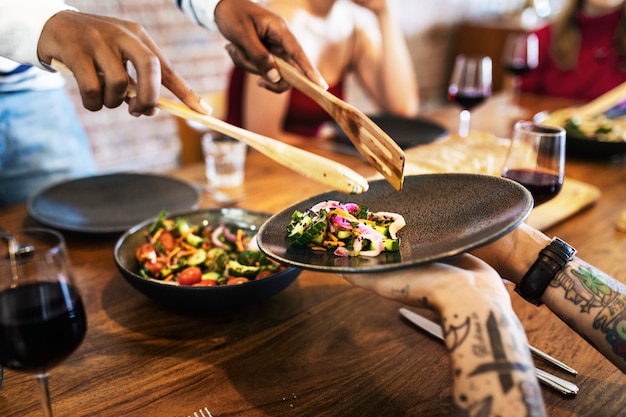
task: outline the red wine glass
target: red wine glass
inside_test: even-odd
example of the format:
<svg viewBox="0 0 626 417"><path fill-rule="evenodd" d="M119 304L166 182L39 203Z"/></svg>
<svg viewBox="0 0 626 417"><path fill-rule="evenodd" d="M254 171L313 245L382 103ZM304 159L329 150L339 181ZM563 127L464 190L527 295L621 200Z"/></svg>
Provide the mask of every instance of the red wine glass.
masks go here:
<svg viewBox="0 0 626 417"><path fill-rule="evenodd" d="M53 417L48 384L48 371L62 362L81 344L87 329L86 316L81 298L72 277L63 237L55 231L44 229L24 229L13 234L0 234L0 364L8 369L35 374L39 384L44 415L48 417Z"/></svg>
<svg viewBox="0 0 626 417"><path fill-rule="evenodd" d="M470 111L491 96L492 92L492 63L491 58L486 56L474 57L459 55L456 58L448 90L448 96L449 100L457 103L462 109L460 116L459 133L460 137L465 137L469 134L470 115Z"/></svg>
<svg viewBox="0 0 626 417"><path fill-rule="evenodd" d="M533 33L514 33L507 36L502 54L502 63L505 71L512 76L511 83L511 91L514 96L519 93L521 82L521 77L538 66L539 58L539 48L537 36Z"/></svg>
<svg viewBox="0 0 626 417"><path fill-rule="evenodd" d="M534 206L539 205L554 198L561 190L564 177L565 151L565 130L559 127L536 124L530 121L520 121L515 124L513 136L503 169L502 176L518 182L530 191L534 199Z"/></svg>

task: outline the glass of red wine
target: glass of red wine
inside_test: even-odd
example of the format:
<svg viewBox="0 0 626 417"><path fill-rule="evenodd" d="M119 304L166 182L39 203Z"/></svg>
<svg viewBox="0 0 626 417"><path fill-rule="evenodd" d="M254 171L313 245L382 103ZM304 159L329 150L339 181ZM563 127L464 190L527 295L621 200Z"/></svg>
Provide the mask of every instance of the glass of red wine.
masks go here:
<svg viewBox="0 0 626 417"><path fill-rule="evenodd" d="M490 57L486 56L481 56L475 57L463 55L457 55L448 89L448 96L449 100L457 103L462 109L460 116L459 131L460 137L465 137L469 134L470 115L470 111L491 96L492 92L492 62Z"/></svg>
<svg viewBox="0 0 626 417"><path fill-rule="evenodd" d="M566 134L564 129L556 126L541 125L530 121L520 121L515 124L513 136L509 150L504 163L502 176L518 182L530 191L534 199L534 206L539 205L554 198L560 191L562 187L564 176Z"/></svg>
<svg viewBox="0 0 626 417"><path fill-rule="evenodd" d="M43 410L46 417L53 417L48 384L47 371L59 364L78 348L85 336L87 325L86 316L81 298L72 277L63 237L56 231L34 228L21 230L11 234L0 234L0 365L8 369L35 374L40 387Z"/></svg>
<svg viewBox="0 0 626 417"><path fill-rule="evenodd" d="M511 83L511 90L514 97L519 93L521 82L521 77L538 66L539 58L539 48L537 36L533 33L511 33L506 39L502 54L502 63L505 71L512 76Z"/></svg>

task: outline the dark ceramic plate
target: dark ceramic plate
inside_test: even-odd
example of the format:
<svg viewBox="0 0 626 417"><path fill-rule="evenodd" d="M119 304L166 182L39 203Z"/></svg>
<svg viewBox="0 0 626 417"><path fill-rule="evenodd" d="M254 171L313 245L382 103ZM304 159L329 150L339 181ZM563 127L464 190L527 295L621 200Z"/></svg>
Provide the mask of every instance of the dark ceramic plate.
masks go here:
<svg viewBox="0 0 626 417"><path fill-rule="evenodd" d="M610 142L597 140L593 138L584 138L568 135L566 139L566 154L573 157L591 159L598 159L609 158L616 155L626 154L626 142Z"/></svg>
<svg viewBox="0 0 626 417"><path fill-rule="evenodd" d="M566 155L571 157L583 159L606 159L618 155L626 154L626 142L611 142L599 140L596 138L591 138L576 136L568 134L566 138ZM539 123L543 122L550 114L544 111L536 114L533 118L535 122ZM616 117L623 116L623 113L618 113L612 110L606 113L612 117ZM623 112L623 109L616 109L614 110Z"/></svg>
<svg viewBox="0 0 626 417"><path fill-rule="evenodd" d="M290 207L271 217L260 229L258 235L259 247L269 256L280 262L307 269L331 272L372 272L409 266L447 258L486 244L509 232L523 222L530 212L533 203L531 194L519 184L504 178L473 174L431 174L406 177L403 190L399 193L383 180L371 182L368 192L357 195L348 195L337 192L328 192L305 200ZM318 203L327 200L363 204L373 211L391 211L404 215L407 225L397 233L401 240L399 253L384 253L376 257L339 257L329 253L312 252L309 248L291 245L286 236L286 227L294 210L303 211Z"/></svg>
<svg viewBox="0 0 626 417"><path fill-rule="evenodd" d="M427 119L419 118L405 118L390 115L368 116L375 123L403 149L411 148L418 145L430 143L441 137L447 133L446 129L440 125ZM333 149L347 153L352 153L357 154L358 152L349 139L337 124L333 123L330 144Z"/></svg>
<svg viewBox="0 0 626 417"><path fill-rule="evenodd" d="M144 278L137 274L138 264L135 258L135 251L145 240L144 233L156 219L152 218L133 227L129 230L117 241L114 251L114 257L116 265L123 276L133 287L148 297L165 306L182 311L197 312L237 309L256 302L269 298L282 291L296 279L300 273L301 269L290 267L283 271L265 278L237 285L206 287L180 286L166 283L157 280ZM217 223L223 221L235 224L242 229L254 232L271 216L267 213L231 208L197 210L172 214L171 218L182 217L187 219L193 224L199 224L206 220L210 223Z"/></svg>
<svg viewBox="0 0 626 417"><path fill-rule="evenodd" d="M156 216L163 209L173 212L197 208L200 200L200 192L188 183L169 177L149 174L133 173L115 173L88 177L55 184L43 190L28 201L27 208L30 216L46 225L63 230L92 233L110 233L123 232L144 219Z"/></svg>

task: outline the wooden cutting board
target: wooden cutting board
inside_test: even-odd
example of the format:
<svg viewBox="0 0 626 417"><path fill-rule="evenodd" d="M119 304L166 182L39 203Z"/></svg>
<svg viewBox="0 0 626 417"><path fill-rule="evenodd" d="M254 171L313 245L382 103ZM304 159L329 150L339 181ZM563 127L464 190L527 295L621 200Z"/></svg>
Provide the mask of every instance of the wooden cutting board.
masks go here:
<svg viewBox="0 0 626 417"><path fill-rule="evenodd" d="M509 139L499 138L489 133L483 132L471 132L467 138L460 138L456 135L451 135L439 141L429 144L406 150L405 175L413 175L429 173L460 172L465 173L478 173L490 175L499 175L509 146ZM597 201L601 194L598 188L589 184L566 177L561 191L555 198L533 209L526 223L540 230L544 230L574 215Z"/></svg>

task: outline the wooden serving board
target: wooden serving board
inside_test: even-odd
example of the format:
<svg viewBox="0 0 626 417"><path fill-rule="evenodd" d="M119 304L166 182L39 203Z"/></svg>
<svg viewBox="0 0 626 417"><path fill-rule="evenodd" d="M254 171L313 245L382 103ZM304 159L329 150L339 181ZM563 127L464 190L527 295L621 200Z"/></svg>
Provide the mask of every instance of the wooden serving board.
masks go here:
<svg viewBox="0 0 626 417"><path fill-rule="evenodd" d="M450 135L436 142L406 150L405 175L413 175L431 173L457 172L466 173L477 173L491 175L500 175L505 156L509 146L510 140L497 137L489 133L473 131L467 138L461 138L456 135ZM555 198L533 209L526 223L540 230L544 230L574 215L597 201L601 194L598 188L583 182L572 179L566 178L561 191Z"/></svg>
<svg viewBox="0 0 626 417"><path fill-rule="evenodd" d="M545 203L534 208L526 221L530 225L540 230L544 230L576 214L597 201L601 194L598 188L589 184L572 179L566 178L561 191L555 198Z"/></svg>

